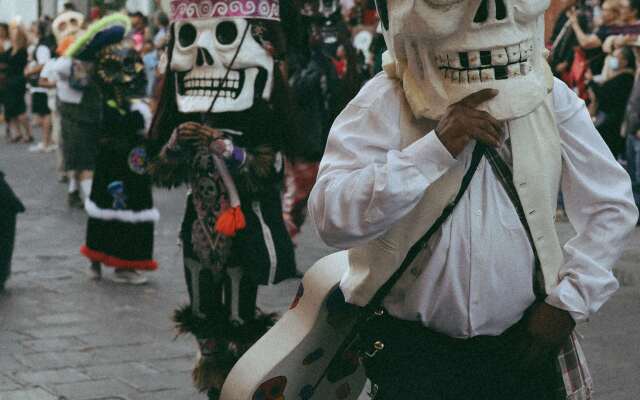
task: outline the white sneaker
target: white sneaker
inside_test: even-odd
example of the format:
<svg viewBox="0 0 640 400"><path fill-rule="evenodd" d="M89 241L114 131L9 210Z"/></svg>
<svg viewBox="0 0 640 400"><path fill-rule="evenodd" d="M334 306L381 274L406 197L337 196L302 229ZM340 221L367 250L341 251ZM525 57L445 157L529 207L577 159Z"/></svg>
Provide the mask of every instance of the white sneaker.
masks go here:
<svg viewBox="0 0 640 400"><path fill-rule="evenodd" d="M46 150L44 143L40 142L36 144L29 147L28 150L30 152L34 153L45 152Z"/></svg>
<svg viewBox="0 0 640 400"><path fill-rule="evenodd" d="M54 151L58 149L58 145L56 144L51 144L45 148L44 151L44 152L49 153Z"/></svg>
<svg viewBox="0 0 640 400"><path fill-rule="evenodd" d="M114 274L111 279L117 283L121 283L135 285L141 285L147 283L148 279L142 275L139 271L127 269L115 269Z"/></svg>

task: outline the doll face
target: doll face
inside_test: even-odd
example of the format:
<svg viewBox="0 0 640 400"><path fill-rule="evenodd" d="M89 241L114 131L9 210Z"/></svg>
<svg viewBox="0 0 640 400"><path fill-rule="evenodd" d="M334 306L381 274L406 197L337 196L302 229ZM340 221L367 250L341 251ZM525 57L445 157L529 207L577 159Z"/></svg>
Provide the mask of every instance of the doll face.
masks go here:
<svg viewBox="0 0 640 400"><path fill-rule="evenodd" d="M534 110L546 95L544 48L544 12L549 6L550 0L377 0L378 7L387 44L396 60L403 61L427 98L432 99L433 106L425 116L438 119L449 105L479 90L487 88L499 89L500 94L485 106L497 119L509 119L524 115Z"/></svg>
<svg viewBox="0 0 640 400"><path fill-rule="evenodd" d="M273 84L274 58L257 40L251 31L257 28L246 18L224 18L181 20L174 24L175 43L172 54L170 69L176 74L176 88L178 108L182 113L199 112L209 112L214 97L216 99L212 112L244 111L252 107L255 99L261 97L266 100L270 98Z"/></svg>

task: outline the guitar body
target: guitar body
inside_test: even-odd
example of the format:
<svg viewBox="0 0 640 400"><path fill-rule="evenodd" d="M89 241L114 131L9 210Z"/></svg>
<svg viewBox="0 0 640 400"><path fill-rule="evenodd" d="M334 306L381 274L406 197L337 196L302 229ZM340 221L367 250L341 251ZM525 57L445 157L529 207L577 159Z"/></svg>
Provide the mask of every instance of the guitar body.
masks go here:
<svg viewBox="0 0 640 400"><path fill-rule="evenodd" d="M237 363L229 375L222 390L221 400L356 400L364 388L366 380L354 343L343 344L347 342L356 321L356 314L344 301L337 290L340 280L348 266L347 252L343 251L323 258L307 271L290 309Z"/></svg>

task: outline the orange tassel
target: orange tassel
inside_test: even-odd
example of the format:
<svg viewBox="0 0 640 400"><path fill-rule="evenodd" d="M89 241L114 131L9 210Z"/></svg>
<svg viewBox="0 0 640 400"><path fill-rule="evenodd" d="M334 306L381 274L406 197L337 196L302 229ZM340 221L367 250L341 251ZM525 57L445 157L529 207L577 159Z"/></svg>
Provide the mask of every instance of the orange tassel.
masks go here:
<svg viewBox="0 0 640 400"><path fill-rule="evenodd" d="M246 226L246 222L245 217L240 207L231 207L226 210L220 214L216 222L215 227L215 231L225 236L231 237L235 236L237 232L245 228Z"/></svg>

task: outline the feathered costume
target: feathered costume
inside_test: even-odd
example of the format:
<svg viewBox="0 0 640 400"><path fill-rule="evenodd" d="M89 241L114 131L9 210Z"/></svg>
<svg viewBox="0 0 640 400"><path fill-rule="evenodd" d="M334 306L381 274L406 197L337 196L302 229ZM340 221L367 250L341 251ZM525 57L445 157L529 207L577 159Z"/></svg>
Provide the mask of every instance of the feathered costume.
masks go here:
<svg viewBox="0 0 640 400"><path fill-rule="evenodd" d="M95 128L98 132L98 150L95 173L90 197L85 202L85 208L89 218L85 245L81 249L82 254L95 263L99 263L119 269L154 270L158 266L152 255L154 223L160 217L157 209L153 208L151 176L146 173L146 144L145 134L151 118L149 108L143 103L129 100L136 88L142 87L144 78L140 56L123 40L130 27L129 17L116 13L93 24L68 50L67 56L93 63L93 78L100 92L102 108L94 123Z"/></svg>
<svg viewBox="0 0 640 400"><path fill-rule="evenodd" d="M187 184L190 190L180 236L183 246L185 276L191 303L176 311L174 318L180 332L193 334L199 343L200 357L194 373L195 386L215 398L233 364L241 355L273 323L272 317L256 311L257 286L273 284L296 276L293 246L282 219L281 193L284 161L282 156L283 138L292 128L288 105L288 92L284 75L284 35L279 21L280 7L277 0L216 0L211 8L209 0L171 0L172 24L168 66L162 97L151 131L156 143L151 169L157 183L165 188ZM222 138L194 141L180 141L181 126L189 121L221 131Z"/></svg>

